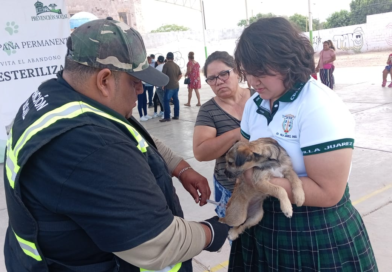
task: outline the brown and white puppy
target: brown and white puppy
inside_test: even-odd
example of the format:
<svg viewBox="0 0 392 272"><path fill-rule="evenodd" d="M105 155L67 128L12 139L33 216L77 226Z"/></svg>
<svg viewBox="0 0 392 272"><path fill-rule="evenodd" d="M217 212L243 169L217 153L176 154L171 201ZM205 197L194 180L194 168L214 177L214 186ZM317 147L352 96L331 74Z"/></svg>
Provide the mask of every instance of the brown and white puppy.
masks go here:
<svg viewBox="0 0 392 272"><path fill-rule="evenodd" d="M228 203L225 217L220 219L221 222L233 227L229 232L229 238L234 241L244 230L257 224L262 218L264 213L263 206L263 200L269 196L277 197L280 201L280 205L281 209L286 216L290 218L293 212L291 203L285 190L281 187L269 182L274 177L284 177L290 181L295 202L297 206L301 206L304 202L305 198L302 183L293 169L290 158L284 148L279 145L273 138L262 138L249 143L238 142L230 149L226 155L226 175L230 177L237 177L235 187L232 195ZM246 182L243 173L253 167L253 185Z"/></svg>

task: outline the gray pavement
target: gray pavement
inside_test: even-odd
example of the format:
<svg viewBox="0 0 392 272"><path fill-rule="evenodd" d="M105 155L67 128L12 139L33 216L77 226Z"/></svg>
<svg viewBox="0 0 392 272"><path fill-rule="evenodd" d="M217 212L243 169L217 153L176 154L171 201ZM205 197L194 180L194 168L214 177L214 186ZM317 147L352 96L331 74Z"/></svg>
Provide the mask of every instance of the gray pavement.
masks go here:
<svg viewBox="0 0 392 272"><path fill-rule="evenodd" d="M391 139L392 129L392 88L381 88L381 67L371 67L340 68L335 71L336 91L346 104L356 119L356 136L352 170L349 181L350 187L351 199L363 217L374 249L380 272L392 272L392 170L392 143ZM193 157L192 146L193 127L199 109L196 105L196 100L194 96L190 108L183 106L187 99L187 90L183 85L180 90L180 120L162 123L155 119L142 123L151 134L158 137L166 144L190 163L195 169L208 178L211 188L214 162L199 162ZM213 253L203 252L194 258L194 272L210 271L219 272L227 271L228 259L230 248L227 242L219 253ZM173 180L187 219L196 221L205 219L214 215L214 206L209 204L203 207L197 206L175 177ZM4 235L8 220L4 196L3 182L0 182L0 239L1 251L4 243ZM207 85L202 85L201 94L203 103L212 97L213 93ZM0 272L5 271L3 254L0 254ZM137 115L136 108L133 115ZM152 109L148 110L152 115ZM3 178L1 168L0 173Z"/></svg>

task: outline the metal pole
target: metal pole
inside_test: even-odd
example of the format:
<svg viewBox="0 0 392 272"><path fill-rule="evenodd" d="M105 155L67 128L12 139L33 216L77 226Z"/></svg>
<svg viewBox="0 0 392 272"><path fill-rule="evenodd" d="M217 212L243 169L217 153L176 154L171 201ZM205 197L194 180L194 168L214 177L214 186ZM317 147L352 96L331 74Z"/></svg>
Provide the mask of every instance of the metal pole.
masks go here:
<svg viewBox="0 0 392 272"><path fill-rule="evenodd" d="M305 27L307 33L308 31L308 18L306 18L305 22L306 20L306 29Z"/></svg>
<svg viewBox="0 0 392 272"><path fill-rule="evenodd" d="M249 25L248 10L247 0L245 0L245 4L246 18L246 25Z"/></svg>
<svg viewBox="0 0 392 272"><path fill-rule="evenodd" d="M311 4L311 0L308 0L309 17L309 35L311 44L313 47L313 42L312 27L312 17Z"/></svg>
<svg viewBox="0 0 392 272"><path fill-rule="evenodd" d="M204 6L204 2L201 0L200 1L200 6L202 21L203 37L205 53L205 56L206 60L208 56L207 52L207 49L205 35L206 25L205 21Z"/></svg>

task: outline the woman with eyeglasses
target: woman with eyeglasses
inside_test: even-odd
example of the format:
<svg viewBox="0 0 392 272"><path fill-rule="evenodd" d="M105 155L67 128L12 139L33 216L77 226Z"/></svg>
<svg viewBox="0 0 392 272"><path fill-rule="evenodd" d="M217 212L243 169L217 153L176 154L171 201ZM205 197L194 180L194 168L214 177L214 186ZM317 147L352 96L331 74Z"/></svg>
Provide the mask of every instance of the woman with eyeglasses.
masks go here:
<svg viewBox="0 0 392 272"><path fill-rule="evenodd" d="M354 144L355 120L344 103L335 92L310 76L315 68L313 47L307 38L287 20L281 17L260 19L245 28L240 37L235 52L235 60L238 68L246 75L247 79L256 92L246 103L241 122L241 141L251 142L261 138L273 138L286 150L291 159L294 170L302 182L306 201L299 208L294 202L291 184L285 177L275 177L270 180L272 184L283 187L292 203L293 213L292 218L287 218L281 210L279 200L272 196L264 200L263 207L264 215L260 222L242 233L232 244L228 271L232 272L276 271L283 272L301 271L374 272L378 271L376 261L364 223L359 213L351 203L348 180L351 167ZM255 184L251 177L253 169L245 171L245 181L251 188ZM254 154L260 156L264 154Z"/></svg>
<svg viewBox="0 0 392 272"><path fill-rule="evenodd" d="M237 71L233 57L226 52L216 51L207 58L204 68L204 74L207 82L216 96L202 105L199 111L194 129L193 144L193 150L196 159L200 161L207 161L216 160L214 172L215 200L224 204L225 206L230 196L235 184L235 179L228 179L224 173L226 160L225 155L235 142L239 141L241 136L240 131L240 124L243 111L246 102L254 92L249 89L240 87L239 84L241 78ZM218 216L224 217L225 208L218 206L216 210Z"/></svg>

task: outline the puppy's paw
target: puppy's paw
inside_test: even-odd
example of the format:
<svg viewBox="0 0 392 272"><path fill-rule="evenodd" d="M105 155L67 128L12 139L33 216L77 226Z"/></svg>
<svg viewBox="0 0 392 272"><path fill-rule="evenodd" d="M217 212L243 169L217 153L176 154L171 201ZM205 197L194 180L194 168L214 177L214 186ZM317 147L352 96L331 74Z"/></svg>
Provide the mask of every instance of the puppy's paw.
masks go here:
<svg viewBox="0 0 392 272"><path fill-rule="evenodd" d="M291 218L293 213L292 211L293 210L284 212L284 215L289 218Z"/></svg>
<svg viewBox="0 0 392 272"><path fill-rule="evenodd" d="M289 218L291 218L293 213L293 211L292 206L290 202L286 203L281 203L281 209L285 216Z"/></svg>
<svg viewBox="0 0 392 272"><path fill-rule="evenodd" d="M294 189L293 190L293 195L295 203L298 207L301 207L304 203L305 199L305 195L303 189L301 188L296 188Z"/></svg>
<svg viewBox="0 0 392 272"><path fill-rule="evenodd" d="M233 241L237 239L239 235L238 230L237 228L233 228L229 230L228 237L231 241Z"/></svg>

